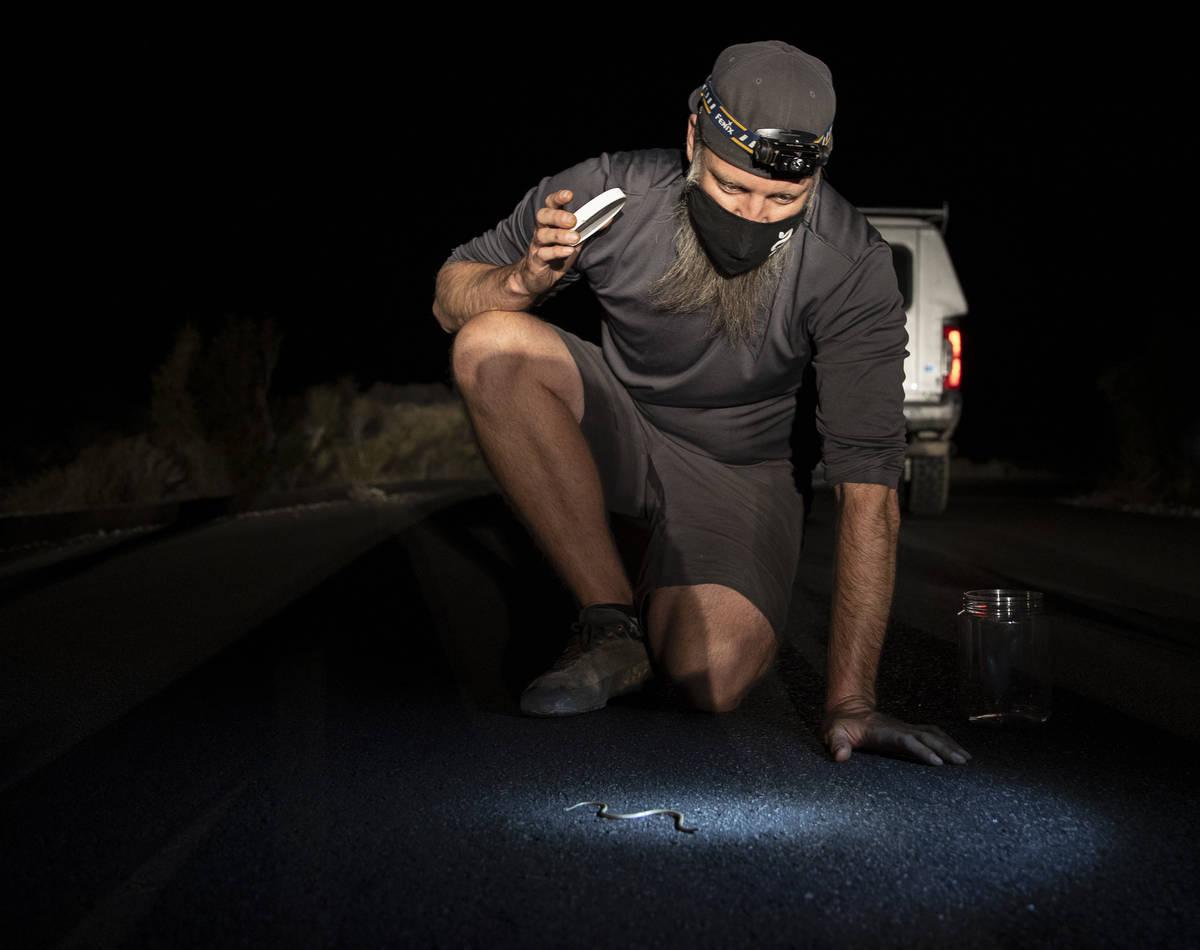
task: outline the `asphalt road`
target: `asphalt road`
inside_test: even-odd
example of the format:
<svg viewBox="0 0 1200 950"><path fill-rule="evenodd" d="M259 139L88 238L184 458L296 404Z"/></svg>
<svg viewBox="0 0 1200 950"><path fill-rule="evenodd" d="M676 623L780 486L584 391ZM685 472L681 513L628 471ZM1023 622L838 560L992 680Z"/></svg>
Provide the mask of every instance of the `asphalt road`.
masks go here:
<svg viewBox="0 0 1200 950"><path fill-rule="evenodd" d="M1042 496L959 492L945 518L905 523L893 623L880 674L880 699L896 714L941 724L974 753L970 765L935 769L864 754L834 765L817 740L828 593L829 497L818 493L789 626L776 668L736 713L713 717L680 709L666 687L617 702L603 712L556 722L519 717L515 694L554 654L572 607L494 496L314 506L171 530L91 537L71 545L11 553L0 563L0 929L10 946L623 946L1003 947L1195 945L1200 938L1196 687L1200 522L1074 509ZM988 732L957 722L953 621L962 589L996 585L1044 588L1055 620L1055 713L1041 730ZM615 810L677 807L697 833L680 834L666 817L615 823L568 804L604 800Z"/></svg>

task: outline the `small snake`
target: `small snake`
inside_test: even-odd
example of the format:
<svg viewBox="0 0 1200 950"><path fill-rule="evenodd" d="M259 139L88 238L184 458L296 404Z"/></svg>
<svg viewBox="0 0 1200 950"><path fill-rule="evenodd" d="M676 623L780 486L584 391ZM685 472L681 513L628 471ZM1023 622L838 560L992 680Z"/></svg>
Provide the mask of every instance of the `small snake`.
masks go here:
<svg viewBox="0 0 1200 950"><path fill-rule="evenodd" d="M679 811L668 809L652 809L631 813L621 814L609 813L607 803L592 801L584 801L563 809L567 811L584 806L598 806L597 817L612 819L629 820L645 818L654 815L663 814L671 816L674 820L675 830L692 835L697 829L684 827L684 815Z"/></svg>

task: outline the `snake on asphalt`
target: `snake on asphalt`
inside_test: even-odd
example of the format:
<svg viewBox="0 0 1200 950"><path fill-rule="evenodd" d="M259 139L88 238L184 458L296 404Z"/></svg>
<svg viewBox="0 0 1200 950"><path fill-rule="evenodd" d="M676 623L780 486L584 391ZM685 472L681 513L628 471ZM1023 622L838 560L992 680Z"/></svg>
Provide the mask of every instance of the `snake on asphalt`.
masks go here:
<svg viewBox="0 0 1200 950"><path fill-rule="evenodd" d="M568 811L585 806L598 806L597 817L610 819L629 820L640 819L660 814L670 815L674 820L674 826L677 831L690 834L694 833L697 829L684 827L684 814L675 810L659 808L630 813L619 814L609 812L606 803L594 801L583 801L563 809Z"/></svg>

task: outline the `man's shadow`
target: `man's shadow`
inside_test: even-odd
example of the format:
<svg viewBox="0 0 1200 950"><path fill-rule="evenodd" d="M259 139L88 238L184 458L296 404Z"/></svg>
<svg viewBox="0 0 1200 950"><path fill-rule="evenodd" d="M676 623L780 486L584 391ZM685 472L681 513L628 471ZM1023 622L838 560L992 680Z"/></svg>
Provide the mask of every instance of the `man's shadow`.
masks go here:
<svg viewBox="0 0 1200 950"><path fill-rule="evenodd" d="M496 713L517 714L519 693L529 681L547 668L561 651L577 608L547 560L499 494L468 499L440 509L405 531L399 540L406 548L431 620L458 684L480 708Z"/></svg>

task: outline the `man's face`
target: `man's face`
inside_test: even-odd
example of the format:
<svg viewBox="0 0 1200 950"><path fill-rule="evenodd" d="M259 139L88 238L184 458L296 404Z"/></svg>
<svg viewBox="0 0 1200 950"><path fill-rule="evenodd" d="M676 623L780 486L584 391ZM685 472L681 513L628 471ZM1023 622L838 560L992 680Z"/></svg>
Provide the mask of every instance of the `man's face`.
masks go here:
<svg viewBox="0 0 1200 950"><path fill-rule="evenodd" d="M676 259L654 285L651 301L664 312L683 314L709 313L708 333L723 336L734 346L753 339L769 315L782 275L792 257L792 242L788 242L747 272L728 277L717 269L698 235L688 209L686 191L680 197L677 214L679 222L675 240ZM687 181L700 188L728 212L759 223L770 224L801 214L817 180L783 181L759 177L739 169L695 142L694 115L688 131L687 150L690 163Z"/></svg>
<svg viewBox="0 0 1200 950"><path fill-rule="evenodd" d="M771 223L789 218L803 210L805 201L813 186L814 178L795 180L770 179L754 175L722 159L710 149L704 148L701 155L698 183L703 190L727 211L748 220L761 223ZM692 161L695 148L696 118L694 114L689 121L687 140L687 157Z"/></svg>

